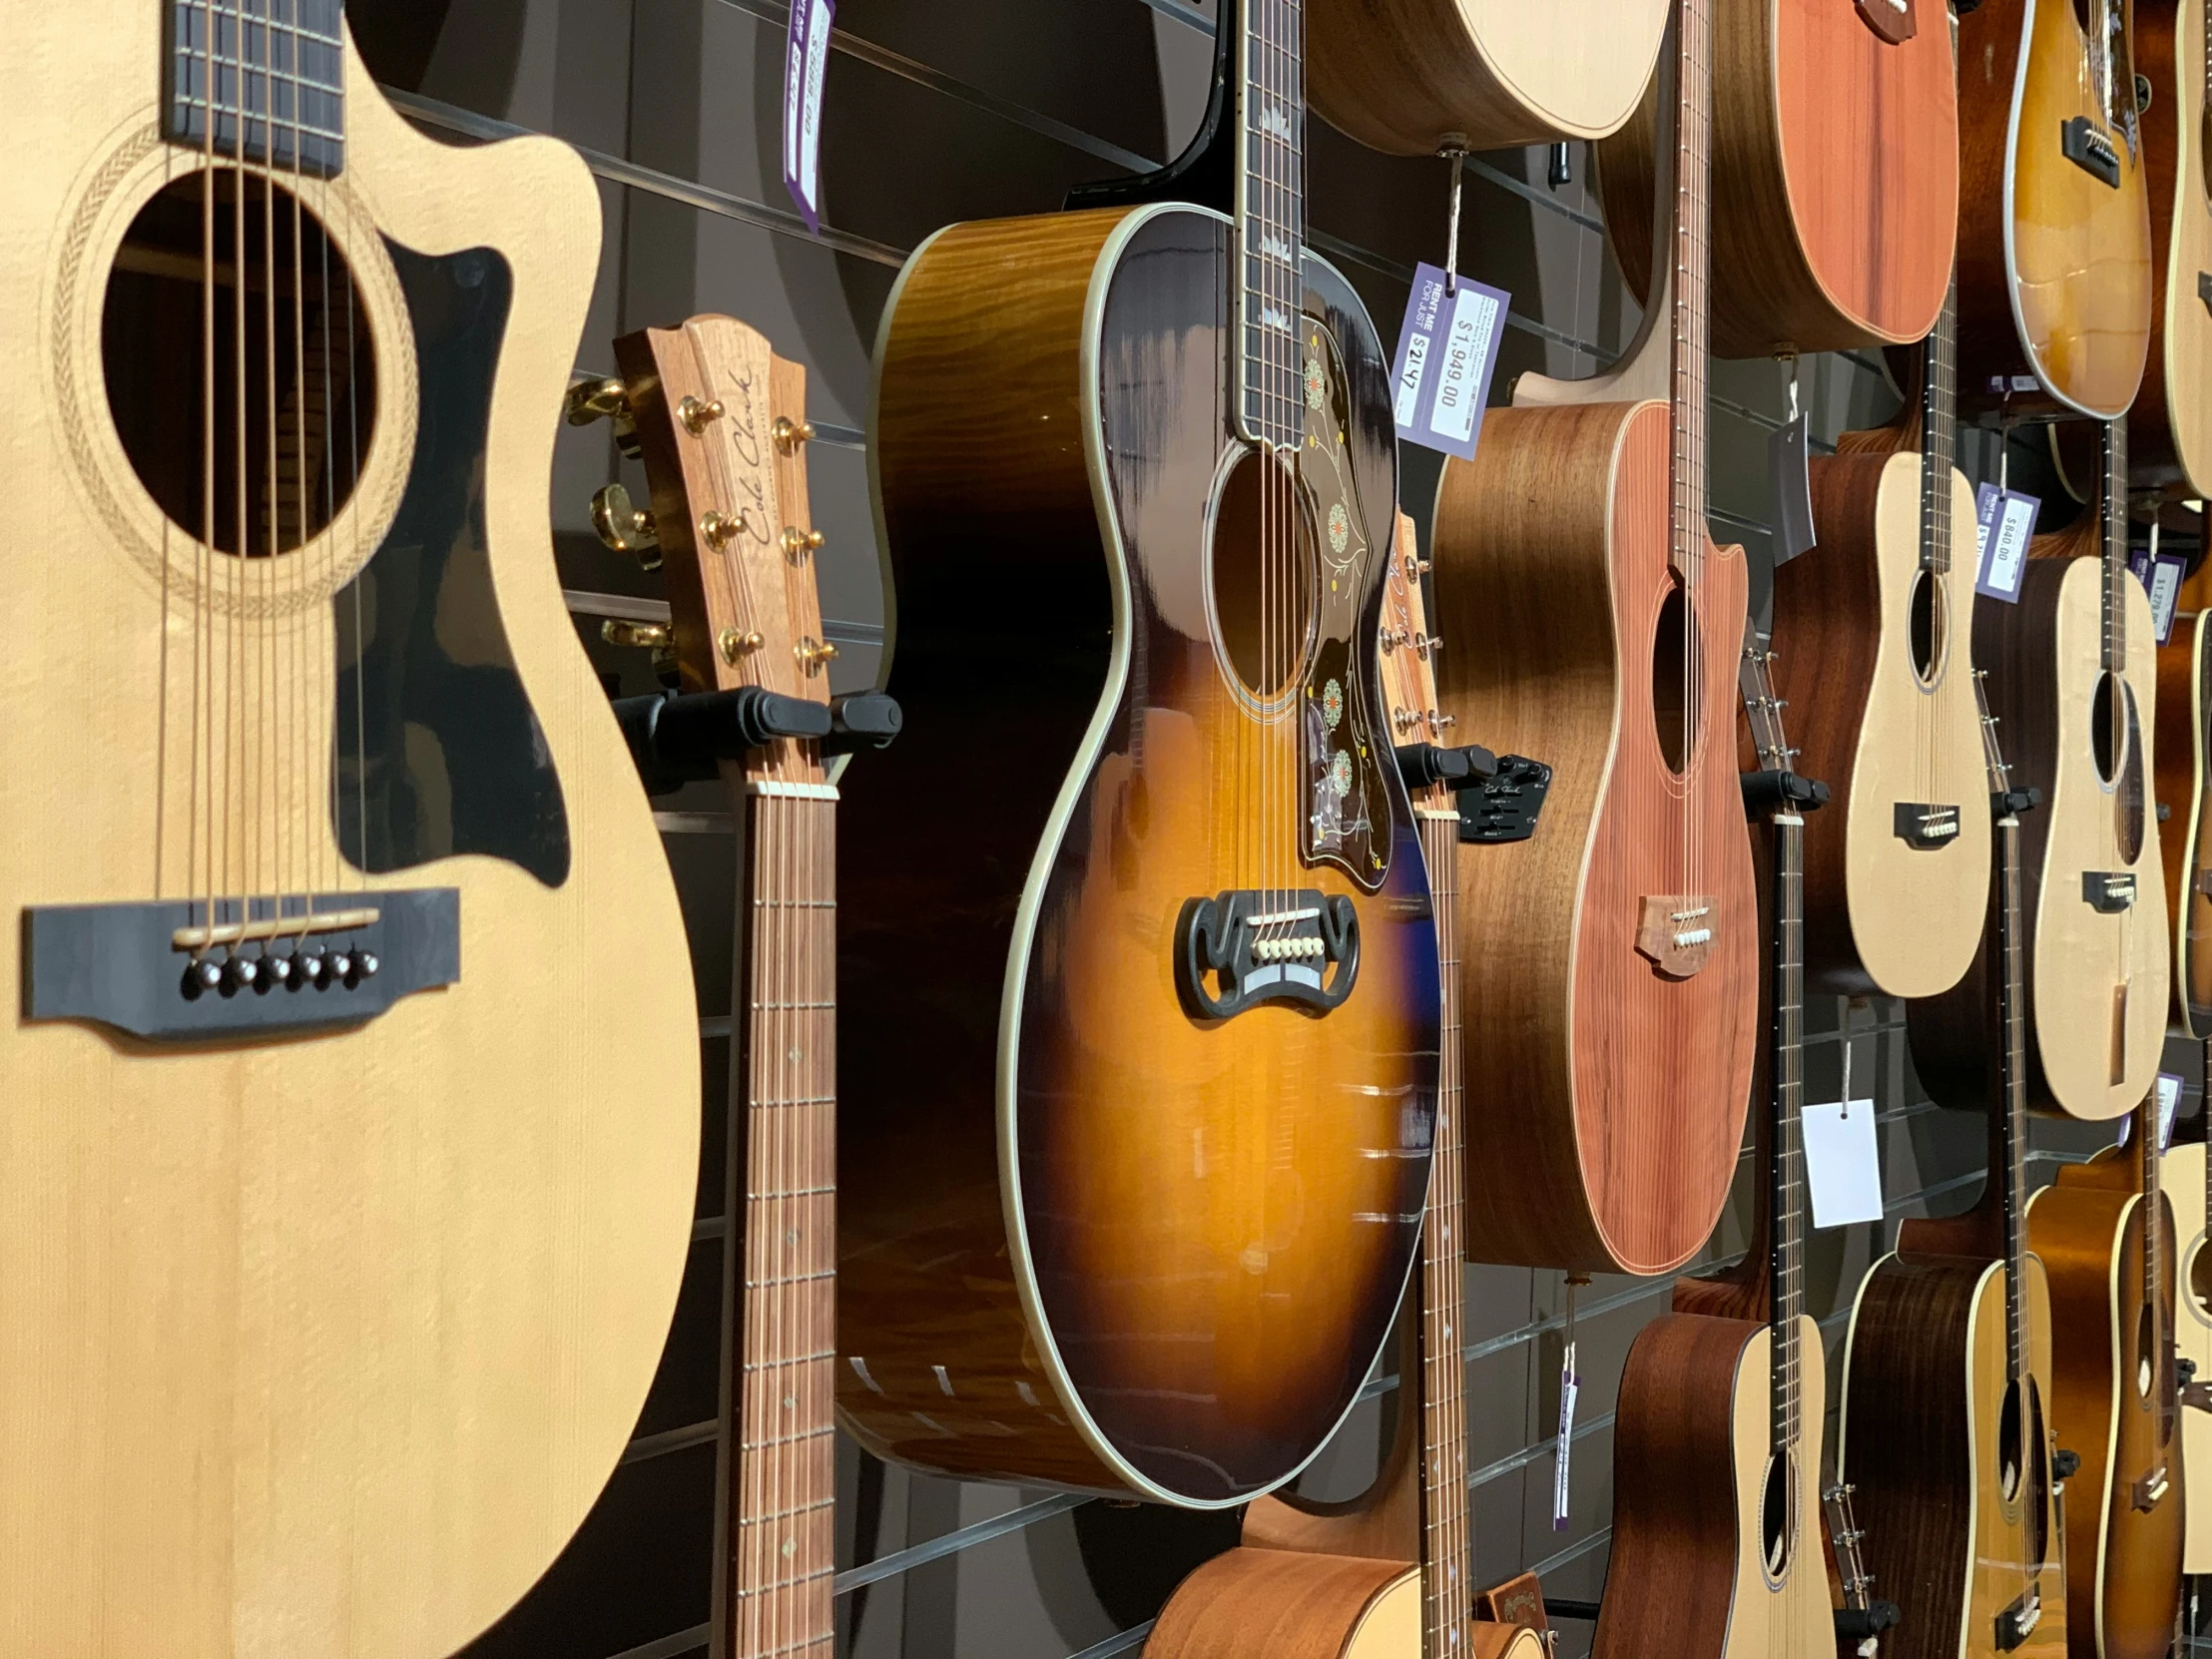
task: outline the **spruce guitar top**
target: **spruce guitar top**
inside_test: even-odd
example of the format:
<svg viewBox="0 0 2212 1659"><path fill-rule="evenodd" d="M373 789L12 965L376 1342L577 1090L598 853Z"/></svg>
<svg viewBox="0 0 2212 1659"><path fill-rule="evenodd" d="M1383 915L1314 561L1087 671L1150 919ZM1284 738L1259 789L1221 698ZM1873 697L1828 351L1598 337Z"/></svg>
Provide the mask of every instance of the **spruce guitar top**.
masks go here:
<svg viewBox="0 0 2212 1659"><path fill-rule="evenodd" d="M583 163L543 138L458 150L421 138L384 103L352 49L336 0L97 0L62 8L0 5L23 152L1 182L0 312L15 401L0 433L0 479L39 507L45 556L9 559L0 580L10 615L68 619L10 642L0 762L20 789L0 820L0 890L20 923L0 978L18 1017L0 1032L10 1131L0 1159L0 1269L10 1340L0 1358L0 1589L10 1609L0 1654L191 1658L444 1655L466 1644L518 1599L562 1550L618 1461L655 1375L691 1242L699 1135L698 1016L676 895L644 799L561 599L545 514L554 435L595 267L601 211Z"/></svg>

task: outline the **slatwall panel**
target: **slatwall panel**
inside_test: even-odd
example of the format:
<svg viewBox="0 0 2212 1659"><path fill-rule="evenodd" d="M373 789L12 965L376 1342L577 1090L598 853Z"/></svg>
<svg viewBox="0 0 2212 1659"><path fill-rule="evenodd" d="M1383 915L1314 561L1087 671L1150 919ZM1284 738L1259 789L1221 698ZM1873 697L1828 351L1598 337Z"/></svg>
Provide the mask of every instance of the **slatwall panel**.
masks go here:
<svg viewBox="0 0 2212 1659"><path fill-rule="evenodd" d="M842 0L827 85L824 235L809 239L781 189L778 144L784 0L351 0L353 25L403 111L456 143L549 131L580 147L600 182L606 242L579 371L607 372L613 334L711 308L745 316L811 369L813 503L830 545L819 561L837 690L872 684L883 632L863 454L868 352L890 279L907 249L943 222L1053 210L1070 184L1160 162L1181 148L1203 112L1213 47L1210 0ZM1030 1487L954 1482L880 1464L843 1441L838 1460L838 1651L855 1659L1097 1659L1139 1650L1154 1613L1185 1571L1235 1540L1235 1519L1090 1500ZM573 1546L523 1604L468 1651L482 1659L670 1659L707 1650L711 1602L734 842L720 791L705 787L658 805L694 948L709 1100L694 1254L665 1360L629 1452ZM1602 1277L1578 1295L1581 1408L1571 1436L1569 1520L1551 1520L1566 1293L1560 1274L1479 1267L1468 1270L1467 1353L1477 1582L1535 1567L1552 1596L1594 1601L1606 1580L1614 1401L1628 1344L1667 1304L1667 1283ZM1515 373L1585 374L1613 359L1635 329L1577 145L1566 186L1551 188L1543 150L1470 158L1458 268L1513 293L1495 396L1504 401ZM1809 1012L1808 1099L1836 1099L1849 1049L1853 1093L1876 1097L1889 1199L1885 1223L1814 1236L1808 1290L1835 1371L1854 1288L1905 1217L1963 1208L1982 1181L1980 1121L1932 1106L1912 1078L1899 1003L1816 998ZM1446 166L1372 156L1318 124L1311 141L1313 239L1361 288L1386 340L1393 340L1413 262L1442 254ZM657 580L597 545L584 510L594 488L616 476L643 492L603 427L563 434L551 504L570 607L612 690L651 689L645 656L600 645L600 619L665 616ZM1779 364L1716 364L1712 385L1712 520L1717 539L1764 542L1771 516L1765 445L1787 411ZM1807 358L1800 387L1818 454L1842 431L1887 420L1897 398L1873 353ZM1360 1408L1302 1481L1309 1494L1342 1499L1365 1489L1395 1419L1396 1378L1379 1374ZM2035 1124L2033 1176L2102 1143L2087 1126ZM1709 1261L1744 1249L1753 1185L1748 1155ZM1408 448L1402 495L1424 538L1437 457ZM2012 482L2055 498L2031 434L2013 440ZM1977 475L1994 471L1995 440L1967 433L1960 462ZM1589 1625L1565 1622L1562 1659L1588 1652ZM1480 1063L1469 1069L1470 1108L1481 1102Z"/></svg>

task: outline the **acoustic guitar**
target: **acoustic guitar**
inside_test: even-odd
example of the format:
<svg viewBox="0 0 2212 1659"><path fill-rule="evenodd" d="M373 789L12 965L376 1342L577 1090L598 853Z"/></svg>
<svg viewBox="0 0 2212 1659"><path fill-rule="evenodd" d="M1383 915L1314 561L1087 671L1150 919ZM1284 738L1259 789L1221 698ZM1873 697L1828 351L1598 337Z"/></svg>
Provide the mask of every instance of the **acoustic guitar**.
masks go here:
<svg viewBox="0 0 2212 1659"><path fill-rule="evenodd" d="M1447 460L1436 493L1432 547L1441 633L1483 643L1439 660L1441 706L1493 747L1552 765L1553 786L1532 837L1512 844L1463 843L1459 851L1469 1059L1487 1080L1487 1108L1466 1132L1475 1168L1514 1172L1468 1215L1468 1257L1480 1261L1656 1275L1682 1265L1711 1234L1738 1158L1756 1042L1757 902L1734 762L1733 676L1747 599L1742 550L1714 547L1706 529L1705 253L1709 0L1686 0L1673 76L1680 100L1672 234L1682 278L1633 361L1601 385L1553 386L1611 400L1490 411L1473 461ZM1666 399L1616 400L1624 379L1653 380L1653 353L1672 387Z"/></svg>
<svg viewBox="0 0 2212 1659"><path fill-rule="evenodd" d="M949 227L917 249L894 286L878 337L869 462L891 586L888 687L905 711L907 738L851 779L840 855L839 1409L869 1449L926 1467L1209 1505L1241 1503L1296 1473L1348 1412L1383 1341L1413 1261L1429 1167L1437 1067L1436 947L1421 853L1377 683L1377 617L1394 527L1394 449L1386 354L1352 286L1303 247L1302 12L1286 0L1230 17L1234 154L1234 215L1173 203Z"/></svg>
<svg viewBox="0 0 2212 1659"><path fill-rule="evenodd" d="M2212 38L2207 35L2204 0L2137 0L2134 17L2135 66L2149 99L2141 114L2142 152L2152 237L2152 304L2158 332L2129 421L2133 483L2172 496L2203 498L2212 487L2212 181L2206 167L2206 120L2212 104Z"/></svg>
<svg viewBox="0 0 2212 1659"><path fill-rule="evenodd" d="M650 724L645 752L668 761L682 730L725 724L719 769L740 826L739 915L746 920L735 995L731 1091L734 1124L726 1272L737 1330L728 1410L726 1500L716 1605L730 1659L813 1653L831 1644L835 1199L834 1016L835 789L827 781L822 750L833 727L816 581L806 462L805 368L773 354L765 336L729 316L697 315L676 328L640 330L615 342L622 376L600 394L641 452L654 496L647 528L671 601L670 652L683 690L621 710Z"/></svg>
<svg viewBox="0 0 2212 1659"><path fill-rule="evenodd" d="M2212 1296L2205 1276L2212 1273L2212 1258L2207 1258L2207 1217L2212 1215L2212 1169L2208 1169L2207 1143L2200 1138L2170 1147L2161 1161L2161 1182L2180 1246L2175 1272L2177 1305L2173 1333L2177 1364L2193 1365L2196 1379L2212 1381ZM2180 1424L2184 1463L2203 1469L2212 1464L2212 1385L2197 1380L2180 1390ZM2212 1569L2212 1481L2201 1477L2184 1492L2185 1536L2182 1570L2191 1575Z"/></svg>
<svg viewBox="0 0 2212 1659"><path fill-rule="evenodd" d="M1608 136L1632 115L1653 71L1671 8L1668 0L1559 0L1539 8L1498 0L1311 0L1311 96L1315 110L1357 141L1386 153L1421 156Z"/></svg>
<svg viewBox="0 0 2212 1659"><path fill-rule="evenodd" d="M1776 631L1794 645L1774 669L1780 693L1803 714L1795 729L1807 772L1828 782L1841 823L1808 848L1808 982L1829 992L1924 997L1951 988L1970 967L1982 932L1976 884L1989 859L1990 829L1979 808L1981 767L1971 649L1975 570L1970 527L1963 556L1954 556L1954 527L1973 525L1973 492L1956 468L1951 308L1947 300L1921 354L1920 397L1909 400L1904 419L1810 465L1817 548L1780 566L1775 579Z"/></svg>
<svg viewBox="0 0 2212 1659"><path fill-rule="evenodd" d="M1793 354L1923 338L1935 322L1950 276L1958 208L1957 101L1947 4L1937 0L1715 0L1712 131L1712 349L1724 358ZM1654 84L1633 120L1598 147L1598 176L1607 224L1628 289L1646 304L1660 261L1650 257L1655 175L1666 152L1656 146L1658 95Z"/></svg>
<svg viewBox="0 0 2212 1659"><path fill-rule="evenodd" d="M1760 771L1742 776L1743 800L1768 818L1771 834L1770 1052L1763 1127L1764 1226L1748 1271L1714 1282L1681 1280L1670 1312L1644 1328L1631 1347L1622 1377L1615 1430L1612 1554L1591 1653L1603 1659L1666 1654L1686 1659L1762 1659L1775 1654L1832 1654L1837 1642L1823 1542L1821 1454L1827 1380L1820 1333L1804 1307L1804 1182L1800 1116L1802 1102L1804 812L1826 798L1824 789L1795 773L1763 639L1747 627L1739 670Z"/></svg>
<svg viewBox="0 0 2212 1659"><path fill-rule="evenodd" d="M2148 598L2127 569L2126 423L2105 423L2103 485L2097 505L2066 531L2036 540L2025 563L2018 604L1982 603L1974 611L1973 657L1986 671L1990 709L1999 721L2016 784L2039 791L2048 806L2022 822L2021 833L2029 1028L2027 1083L2029 1108L2096 1121L2122 1116L2151 1088L2166 1030L2171 958L2158 825L2146 799L2153 766L2154 647ZM1908 1029L1917 1071L1934 1098L1965 1106L1988 1098L1990 1051L1981 1036L1995 963L1986 943L1965 979L1949 993L1908 1004Z"/></svg>
<svg viewBox="0 0 2212 1659"><path fill-rule="evenodd" d="M1464 1267L1458 1240L1466 1207L1460 1124L1464 1097L1458 1042L1460 977L1457 956L1455 854L1460 817L1451 789L1439 779L1420 790L1416 802L1438 932L1443 1030L1432 1181L1400 1379L1412 1391L1374 1491L1351 1503L1318 1505L1266 1495L1246 1509L1242 1545L1201 1566L1177 1589L1146 1640L1145 1659L1539 1659L1546 1649L1532 1631L1474 1618L1462 1325ZM1401 516L1383 606L1382 677L1393 728L1411 774L1435 776L1427 758L1447 745L1435 696L1412 524Z"/></svg>
<svg viewBox="0 0 2212 1659"><path fill-rule="evenodd" d="M2186 1497L2174 1352L2175 1225L2162 1193L2157 1105L2150 1096L2134 1118L2132 1142L2081 1165L2066 1166L2028 1205L2029 1243L2048 1269L2056 1341L2052 1422L2058 1445L2080 1457L2080 1471L2066 1482L2064 1546L2070 1652L2106 1659L2160 1659L2172 1641L2180 1598Z"/></svg>
<svg viewBox="0 0 2212 1659"><path fill-rule="evenodd" d="M2026 992L2021 849L2021 817L2038 804L2032 790L2013 790L1992 718L1981 717L1997 848L1987 914L1997 972L1985 1030L1997 1060L1988 1107L1990 1173L1979 1203L1963 1216L1903 1222L1896 1251L1870 1269L1855 1298L1844 1360L1837 1467L1856 1492L1866 1568L1903 1615L1888 1643L1899 1659L1992 1659L2001 1654L2065 1654L2068 1611L2047 1411L2053 1396L2051 1296L2042 1263L2026 1250Z"/></svg>
<svg viewBox="0 0 2212 1659"><path fill-rule="evenodd" d="M2212 788L2212 615L2199 611L2176 614L2168 642L2156 649L2155 797L2162 822L2160 832L2171 952L2172 1023L2186 1035L2212 1039L2212 822L2208 822L2207 791Z"/></svg>
<svg viewBox="0 0 2212 1659"><path fill-rule="evenodd" d="M599 248L598 195L575 154L542 138L457 150L417 136L383 101L350 45L337 0L270 11L233 0L101 0L59 9L12 0L4 9L23 150L1 184L0 306L16 409L0 429L0 478L40 506L42 543L66 555L8 560L0 591L27 626L7 648L0 875L11 918L0 974L9 1137L0 1149L0 1452L14 1472L0 1493L1 1654L202 1658L448 1654L516 1602L565 1545L618 1461L656 1372L690 1245L699 1143L698 1019L677 897L636 776L562 602L546 528L552 444Z"/></svg>
<svg viewBox="0 0 2212 1659"><path fill-rule="evenodd" d="M1961 383L1975 403L2066 409L2105 420L2125 413L2142 379L2152 320L2151 232L2131 46L2132 0L2075 0L2074 4L2040 4L2035 0L1985 0L1958 20L1960 203L1957 237Z"/></svg>

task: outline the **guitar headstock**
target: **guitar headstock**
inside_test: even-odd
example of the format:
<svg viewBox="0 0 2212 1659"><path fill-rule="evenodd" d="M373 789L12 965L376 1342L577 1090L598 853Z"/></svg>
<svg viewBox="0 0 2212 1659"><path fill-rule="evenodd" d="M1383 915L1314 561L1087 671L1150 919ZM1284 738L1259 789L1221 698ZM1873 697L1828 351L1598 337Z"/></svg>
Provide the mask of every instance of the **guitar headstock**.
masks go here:
<svg viewBox="0 0 2212 1659"><path fill-rule="evenodd" d="M1402 512L1397 518L1392 554L1388 562L1379 639L1381 672L1385 701L1390 710L1390 741L1399 747L1420 744L1449 747L1446 733L1456 718L1438 710L1433 658L1442 644L1428 634L1419 577L1428 567L1418 556L1414 525Z"/></svg>
<svg viewBox="0 0 2212 1659"><path fill-rule="evenodd" d="M1782 714L1784 702L1777 697L1772 674L1772 656L1766 639L1748 622L1739 672L1739 686L1760 770L1773 773L1793 773L1797 751L1789 746Z"/></svg>
<svg viewBox="0 0 2212 1659"><path fill-rule="evenodd" d="M685 692L754 688L813 703L830 703L828 668L836 650L824 641L814 558L824 540L811 523L805 445L814 433L805 416L805 369L774 354L763 334L732 317L697 315L677 328L640 330L615 342L625 398L651 484L653 532L658 541L671 609L671 643ZM820 772L813 745L784 739L759 752L746 770L758 776L790 776L794 765Z"/></svg>

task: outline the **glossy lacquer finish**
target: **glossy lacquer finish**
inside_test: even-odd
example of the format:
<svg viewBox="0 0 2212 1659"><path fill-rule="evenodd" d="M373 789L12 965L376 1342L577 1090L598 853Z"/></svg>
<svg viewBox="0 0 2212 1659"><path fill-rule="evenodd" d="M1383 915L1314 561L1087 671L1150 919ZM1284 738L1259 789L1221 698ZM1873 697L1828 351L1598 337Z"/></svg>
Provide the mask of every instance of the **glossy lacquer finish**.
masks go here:
<svg viewBox="0 0 2212 1659"><path fill-rule="evenodd" d="M2170 814L2161 828L2169 927L2173 946L2173 1020L2188 1035L2212 1039L2212 845L2207 842L2207 785L2212 782L2212 633L2205 612L2176 616L2169 642L2157 648L2156 759L2155 794L2158 805Z"/></svg>
<svg viewBox="0 0 2212 1659"><path fill-rule="evenodd" d="M2130 448L2136 484L2157 484L2170 494L2202 498L2212 487L2212 307L2206 299L2206 276L2212 274L2212 191L2208 191L2205 122L2212 67L2206 53L2205 0L2139 0L2134 10L2136 70L2152 92L2142 116L2144 162L2153 244L2153 298L2157 335L2149 352L2140 393L2130 412Z"/></svg>
<svg viewBox="0 0 2212 1659"><path fill-rule="evenodd" d="M2176 1278L2177 1307L2174 1330L2177 1359L2195 1364L2198 1378L2212 1377L2212 1259L2206 1258L2208 1195L2206 1146L2201 1141L2174 1147L2162 1161L2162 1182L2180 1246ZM2212 1571L2212 1476L2193 1483L2187 1494L2183 1571L2193 1574ZM2212 1469L2212 1412L2188 1406L2180 1414L2185 1463L2196 1469Z"/></svg>
<svg viewBox="0 0 2212 1659"><path fill-rule="evenodd" d="M871 461L896 603L889 688L907 713L901 743L849 775L840 855L840 1410L869 1448L926 1467L1224 1505L1295 1473L1347 1411L1384 1337L1417 1246L1437 1082L1438 965L1420 852L1378 703L1373 641L1392 527L1394 466L1382 349L1351 288L1309 257L1301 331L1307 399L1302 481L1316 533L1321 635L1296 693L1300 723L1251 717L1216 645L1206 543L1218 481L1242 445L1231 433L1228 222L1187 207L953 227L910 261L883 325ZM1277 1002L1217 1023L1184 1012L1169 953L1184 902L1266 882L1315 889L1356 906L1363 944L1351 997L1322 1017ZM1342 836L1309 860L1297 830L1333 775L1348 787L1329 801Z"/></svg>

